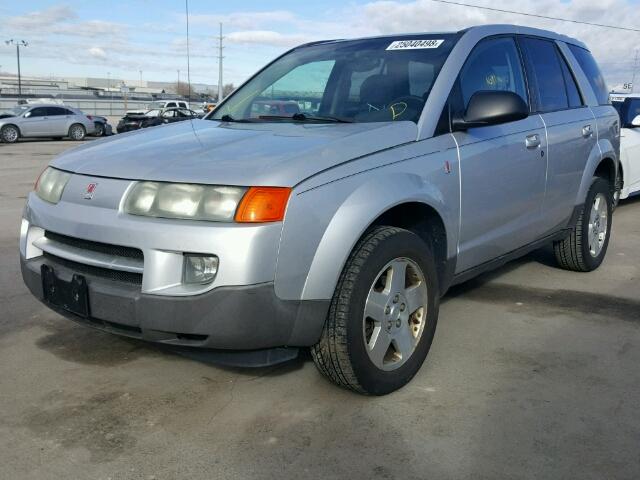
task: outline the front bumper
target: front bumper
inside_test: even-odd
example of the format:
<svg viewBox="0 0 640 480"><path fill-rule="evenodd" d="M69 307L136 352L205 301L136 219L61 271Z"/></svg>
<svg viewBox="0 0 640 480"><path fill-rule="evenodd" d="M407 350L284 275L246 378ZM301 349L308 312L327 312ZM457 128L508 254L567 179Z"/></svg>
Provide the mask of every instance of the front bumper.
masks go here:
<svg viewBox="0 0 640 480"><path fill-rule="evenodd" d="M282 224L242 224L173 220L132 216L122 212L121 201L133 181L76 175L71 177L58 205L49 204L31 193L24 211L20 237L20 254L24 281L37 298L44 301L41 265L51 266L57 277L68 282L76 274L84 276L88 285L89 315L86 319L53 307L56 311L77 321L119 334L169 344L224 349L259 349L286 346L310 346L319 340L330 300L316 301L283 300L275 294L274 282ZM186 254L215 255L220 261L215 279L209 284L189 284L184 282L183 269ZM83 193L91 182L97 185L96 196L87 200Z"/></svg>
<svg viewBox="0 0 640 480"><path fill-rule="evenodd" d="M318 341L330 301L284 301L275 296L272 282L246 286L220 287L200 295L184 297L176 297L142 294L138 285L114 281L82 272L88 284L90 317L85 318L51 305L44 300L41 268L43 264L50 266L59 278L69 282L76 270L44 255L27 260L21 255L21 268L24 281L33 295L55 311L77 322L117 334L170 345L237 350L249 350L288 346L310 346Z"/></svg>

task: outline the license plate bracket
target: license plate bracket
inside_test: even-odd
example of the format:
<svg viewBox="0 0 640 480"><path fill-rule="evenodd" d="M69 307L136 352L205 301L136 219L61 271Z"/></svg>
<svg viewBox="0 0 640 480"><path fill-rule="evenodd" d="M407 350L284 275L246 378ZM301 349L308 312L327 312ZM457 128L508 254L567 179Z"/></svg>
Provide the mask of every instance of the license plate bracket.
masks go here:
<svg viewBox="0 0 640 480"><path fill-rule="evenodd" d="M82 317L87 318L89 314L88 287L85 277L81 275L74 274L70 282L65 281L57 277L53 269L47 265L42 265L41 270L43 293L45 301L55 306L71 312Z"/></svg>

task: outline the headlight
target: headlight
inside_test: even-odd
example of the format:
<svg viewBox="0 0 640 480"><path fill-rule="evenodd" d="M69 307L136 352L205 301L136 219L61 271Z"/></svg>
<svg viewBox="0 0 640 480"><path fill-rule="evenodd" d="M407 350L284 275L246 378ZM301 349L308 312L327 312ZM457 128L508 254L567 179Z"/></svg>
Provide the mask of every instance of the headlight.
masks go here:
<svg viewBox="0 0 640 480"><path fill-rule="evenodd" d="M41 199L51 203L56 204L59 202L65 187L71 176L69 173L49 167L44 170L38 179L35 186L35 192Z"/></svg>
<svg viewBox="0 0 640 480"><path fill-rule="evenodd" d="M229 222L233 221L236 210L247 189L242 187L216 186L210 186L191 184L178 184L154 182L138 182L130 191L124 203L124 211L130 214L157 217Z"/></svg>

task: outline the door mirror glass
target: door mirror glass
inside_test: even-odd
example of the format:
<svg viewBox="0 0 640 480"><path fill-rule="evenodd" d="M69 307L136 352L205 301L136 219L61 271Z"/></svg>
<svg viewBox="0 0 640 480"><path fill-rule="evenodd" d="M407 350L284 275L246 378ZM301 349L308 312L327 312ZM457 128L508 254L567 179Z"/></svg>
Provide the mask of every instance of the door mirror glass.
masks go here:
<svg viewBox="0 0 640 480"><path fill-rule="evenodd" d="M640 115L638 115L634 117L631 123L632 126L635 127L640 127Z"/></svg>
<svg viewBox="0 0 640 480"><path fill-rule="evenodd" d="M464 113L454 115L452 122L453 129L459 131L480 127L500 124L520 120L528 117L529 113L529 109L527 105L520 95L509 91L479 91L474 93L470 100L467 108Z"/></svg>

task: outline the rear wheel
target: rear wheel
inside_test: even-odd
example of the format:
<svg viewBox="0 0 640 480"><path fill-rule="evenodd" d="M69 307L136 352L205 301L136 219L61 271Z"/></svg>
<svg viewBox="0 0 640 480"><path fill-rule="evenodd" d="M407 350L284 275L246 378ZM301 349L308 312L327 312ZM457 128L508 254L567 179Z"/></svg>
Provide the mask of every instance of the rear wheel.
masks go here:
<svg viewBox="0 0 640 480"><path fill-rule="evenodd" d="M583 207L576 224L569 236L562 240L554 243L554 249L557 261L562 268L569 270L584 272L592 271L598 268L604 259L609 244L613 206L613 197L609 183L601 177L594 178Z"/></svg>
<svg viewBox="0 0 640 480"><path fill-rule="evenodd" d="M417 373L428 353L436 328L439 294L434 262L430 247L414 233L398 227L375 227L358 243L347 262L337 285L320 341L312 349L312 355L318 369L336 384L365 394L383 395L403 387Z"/></svg>
<svg viewBox="0 0 640 480"><path fill-rule="evenodd" d="M76 141L80 141L84 139L86 135L86 131L84 126L80 124L73 124L69 129L69 136L72 140Z"/></svg>
<svg viewBox="0 0 640 480"><path fill-rule="evenodd" d="M100 122L95 122L95 128L94 135L98 137L101 137L105 135L105 129L104 124L103 124Z"/></svg>
<svg viewBox="0 0 640 480"><path fill-rule="evenodd" d="M18 128L13 125L5 125L0 132L0 137L3 142L10 143L16 143L19 138L20 134Z"/></svg>

